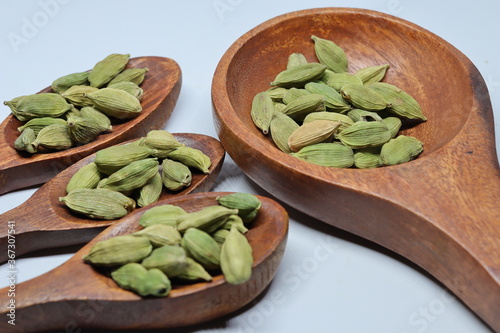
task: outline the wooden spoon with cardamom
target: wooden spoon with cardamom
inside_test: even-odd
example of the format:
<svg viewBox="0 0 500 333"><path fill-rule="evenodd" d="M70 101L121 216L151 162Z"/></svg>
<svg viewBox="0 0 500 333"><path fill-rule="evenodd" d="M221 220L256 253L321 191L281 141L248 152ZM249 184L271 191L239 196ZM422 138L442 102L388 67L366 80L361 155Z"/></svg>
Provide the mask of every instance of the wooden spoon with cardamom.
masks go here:
<svg viewBox="0 0 500 333"><path fill-rule="evenodd" d="M127 68L142 68L146 67L149 69L141 86L145 93L141 100L142 110L140 115L127 121L121 121L113 124L113 128L111 132L99 135L97 139L87 144L65 150L48 153L32 154L17 151L14 147L14 142L20 133L16 129L23 124L11 114L0 125L0 150L2 157L0 161L0 195L14 190L44 183L53 177L65 168L100 149L134 138L146 135L147 131L163 128L171 114L178 98L180 91L182 79L181 69L174 60L162 57L149 56L130 59ZM40 92L52 92L50 87Z"/></svg>
<svg viewBox="0 0 500 333"><path fill-rule="evenodd" d="M106 221L88 219L71 213L68 208L59 202L59 198L66 195L66 186L71 177L83 166L94 160L96 154L92 154L64 170L41 187L23 204L0 215L0 248L7 249L10 225L15 229L16 251L16 256L42 249L53 248L85 243L89 241L106 227L119 221L115 220ZM189 147L199 149L210 157L212 164L207 175L194 171L192 175L192 181L190 186L178 192L169 192L164 188L161 199L183 196L190 193L208 191L213 185L219 173L223 163L225 152L218 140L206 135L186 133L173 134L178 141ZM1 251L0 256L0 262L6 261L8 257L7 251ZM144 207L136 210L141 211L148 208Z"/></svg>
<svg viewBox="0 0 500 333"><path fill-rule="evenodd" d="M136 329L171 328L192 325L212 320L240 309L260 294L272 280L279 265L285 249L288 230L288 215L282 206L269 198L257 196L263 205L246 234L253 251L254 264L251 279L240 285L232 285L226 282L222 275L215 276L211 282L175 285L167 297L153 298L142 298L132 292L119 288L112 279L98 272L91 266L84 263L82 258L95 243L118 235L129 234L142 228L137 224L142 211L134 212L105 230L62 265L34 279L16 285L15 298L15 326L8 324L11 300L7 287L0 290L0 315L5 319L0 321L0 331L19 332L28 332L84 328L115 329ZM159 201L150 207L165 204L177 205L189 212L196 211L204 207L217 204L216 196L230 194L225 192L210 192L193 194Z"/></svg>

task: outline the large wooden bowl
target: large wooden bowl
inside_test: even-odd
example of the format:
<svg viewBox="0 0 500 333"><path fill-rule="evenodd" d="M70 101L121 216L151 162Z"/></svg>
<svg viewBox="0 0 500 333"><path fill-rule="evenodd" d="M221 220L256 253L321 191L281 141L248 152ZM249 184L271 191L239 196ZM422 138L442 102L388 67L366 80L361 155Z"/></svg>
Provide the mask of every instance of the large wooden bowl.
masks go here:
<svg viewBox="0 0 500 333"><path fill-rule="evenodd" d="M290 13L267 21L242 36L224 54L215 72L212 89L215 124L221 142L231 157L248 176L270 193L297 209L327 223L364 237L400 254L424 268L450 289L495 330L500 330L500 212L499 204L500 174L495 148L493 114L485 82L476 68L462 53L441 38L414 24L386 14L367 10L343 8L321 8ZM268 137L264 136L253 123L250 116L251 101L256 93L268 89L276 74L285 69L288 55L294 52L302 52L309 61L316 61L311 35L333 40L344 49L349 60L349 71L353 72L362 67L387 63L391 65L384 81L397 85L417 99L428 121L402 132L416 137L424 143L424 152L415 160L401 165L367 170L320 167L301 161L278 150Z"/></svg>

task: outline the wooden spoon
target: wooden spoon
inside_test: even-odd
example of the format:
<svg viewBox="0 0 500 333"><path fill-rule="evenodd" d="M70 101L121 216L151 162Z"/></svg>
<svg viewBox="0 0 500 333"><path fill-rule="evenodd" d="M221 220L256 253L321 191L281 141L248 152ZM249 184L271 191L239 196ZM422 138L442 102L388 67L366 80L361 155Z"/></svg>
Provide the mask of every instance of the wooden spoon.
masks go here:
<svg viewBox="0 0 500 333"><path fill-rule="evenodd" d="M16 129L23 124L11 114L0 124L0 153L2 157L0 161L0 195L13 190L44 183L64 169L74 163L100 149L134 138L143 136L150 130L163 128L172 112L180 92L182 79L180 67L174 60L167 58L150 56L129 59L128 68L141 68L145 67L149 69L141 86L144 91L141 103L143 109L140 115L128 121L122 121L113 124L113 130L108 133L101 134L96 140L84 145L57 152L35 154L33 155L15 150L13 143L20 133ZM48 87L40 92L52 92L52 88Z"/></svg>
<svg viewBox="0 0 500 333"><path fill-rule="evenodd" d="M214 281L175 286L168 296L163 298L143 298L133 293L120 288L110 279L83 262L82 258L96 242L118 235L128 234L141 229L137 222L143 211L134 212L105 230L62 265L45 274L16 286L15 297L15 327L8 324L9 303L8 286L0 291L0 314L5 320L0 321L0 331L19 332L30 332L72 328L133 329L170 328L198 324L231 313L247 304L262 292L274 277L285 249L288 227L288 216L285 210L277 203L269 198L259 197L262 202L262 207L246 235L253 249L254 265L251 279L242 285L233 285L226 283L222 275L214 276ZM192 194L160 201L152 205L172 204L180 206L189 212L198 210L204 207L217 204L216 196L230 194L225 192L212 192Z"/></svg>
<svg viewBox="0 0 500 333"><path fill-rule="evenodd" d="M469 59L447 42L419 26L392 16L368 10L343 8L321 8L290 13L267 21L245 34L232 45L221 59L213 80L212 93L215 121L219 137L227 152L249 177L273 195L299 210L325 222L373 241L411 260L426 270L452 291L496 331L500 331L500 173L495 147L493 113L485 82ZM288 54L301 51L309 61L316 61L311 35L333 40L345 50L350 64L350 73L364 67L388 63L390 67L384 81L397 85L418 99L428 120L424 123L405 129L402 134L414 136L424 142L424 152L416 160L396 166L365 170L328 168L309 164L279 151L272 142L257 129L250 117L252 99L256 93L268 89L276 74L285 68Z"/></svg>
<svg viewBox="0 0 500 333"><path fill-rule="evenodd" d="M9 228L9 220L15 230L16 248L16 256L42 249L53 248L86 243L94 237L106 227L119 221L115 220L107 221L87 219L71 213L68 208L59 202L58 198L66 195L66 186L70 178L83 166L94 160L95 154L85 158L63 171L45 184L32 195L29 199L19 206L0 215L0 247L7 249ZM161 199L166 199L196 192L204 192L210 190L214 183L222 166L225 152L219 141L209 136L198 134L181 133L174 135L178 141L183 143L187 146L201 150L210 157L212 164L207 175L194 171L191 185L181 191L173 193L168 191L164 188ZM7 251L1 251L0 256L0 262L4 262L8 257ZM149 209L144 207L136 210Z"/></svg>

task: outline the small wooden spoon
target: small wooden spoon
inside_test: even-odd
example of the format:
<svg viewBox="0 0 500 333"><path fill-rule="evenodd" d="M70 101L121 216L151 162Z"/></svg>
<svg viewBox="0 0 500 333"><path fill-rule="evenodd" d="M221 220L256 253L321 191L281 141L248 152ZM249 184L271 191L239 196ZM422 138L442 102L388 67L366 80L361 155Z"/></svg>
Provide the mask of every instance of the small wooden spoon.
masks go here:
<svg viewBox="0 0 500 333"><path fill-rule="evenodd" d="M226 283L222 275L214 276L214 281L175 286L168 296L163 298L143 298L131 292L119 288L112 279L101 274L83 262L82 258L96 242L123 234L129 234L142 228L137 223L142 212L134 212L105 230L62 265L45 274L16 286L15 297L15 326L8 324L9 303L8 286L0 291L0 313L4 320L0 321L0 331L19 332L32 332L70 328L133 329L171 328L192 325L211 320L233 312L247 304L262 292L274 277L285 249L288 227L288 214L278 203L268 198L260 197L262 206L256 218L252 223L246 235L253 249L254 262L252 275L249 281L240 285L233 285ZM172 204L180 206L189 212L196 211L204 207L217 204L216 196L230 194L225 192L210 192L193 194L161 201L152 205Z"/></svg>
<svg viewBox="0 0 500 333"><path fill-rule="evenodd" d="M141 68L145 67L149 69L141 86L144 91L141 103L143 109L140 115L132 119L113 124L113 130L108 133L101 134L96 140L84 145L57 152L35 154L33 155L15 150L14 143L19 134L17 128L23 124L11 114L0 125L0 152L2 157L0 161L0 195L13 190L44 183L64 169L72 164L102 148L112 145L137 137L144 136L150 130L163 128L172 113L180 92L182 79L181 70L177 63L172 59L160 57L149 56L129 59L128 68ZM52 88L48 87L40 92L52 92Z"/></svg>
<svg viewBox="0 0 500 333"><path fill-rule="evenodd" d="M347 8L320 8L286 14L272 19L251 30L235 42L223 56L215 72L212 89L215 121L219 137L227 152L246 174L270 193L295 208L325 222L375 242L411 260L429 272L451 290L496 331L500 331L500 172L495 147L493 113L486 85L479 72L467 57L447 42L419 26L389 15L368 10ZM283 153L253 124L250 114L252 100L256 93L268 89L276 74L285 68L290 53L302 52L309 61L316 61L311 35L333 40L346 51L351 73L365 67L388 63L390 67L384 81L394 84L414 96L428 119L425 123L404 130L402 134L414 136L424 143L424 152L416 160L400 165L367 170L327 168L313 165Z"/></svg>
<svg viewBox="0 0 500 333"><path fill-rule="evenodd" d="M59 202L58 198L66 195L66 186L70 178L83 166L94 160L95 154L85 158L63 171L45 184L32 195L29 199L19 206L0 215L0 247L7 248L9 228L9 220L14 223L16 243L16 256L42 249L53 248L86 243L94 237L106 227L119 221L115 220L107 221L87 219L71 213L68 208ZM169 192L164 188L161 199L166 199L191 193L208 191L213 185L218 175L223 163L225 152L219 141L209 136L198 134L181 133L174 135L178 141L183 143L187 146L201 150L210 157L212 164L207 175L194 171L191 185L181 191L175 193ZM1 251L0 256L0 262L4 262L8 257L7 251ZM144 207L136 210L149 209Z"/></svg>

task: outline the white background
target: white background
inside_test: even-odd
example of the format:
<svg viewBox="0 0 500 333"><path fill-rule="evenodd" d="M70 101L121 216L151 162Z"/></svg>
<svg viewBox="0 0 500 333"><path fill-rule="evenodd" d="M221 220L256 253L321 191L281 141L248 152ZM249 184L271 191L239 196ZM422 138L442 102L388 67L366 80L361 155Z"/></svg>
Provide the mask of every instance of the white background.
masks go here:
<svg viewBox="0 0 500 333"><path fill-rule="evenodd" d="M478 68L487 83L495 113L495 131L499 134L500 104L500 0L453 1L381 0L326 1L318 0L297 1L291 0L267 1L231 0L167 1L87 1L65 0L15 1L0 0L0 101L39 91L59 76L91 68L100 59L111 53L130 53L132 57L153 55L173 58L180 64L183 74L183 84L179 100L165 129L174 132L201 133L217 137L213 126L210 91L213 73L219 60L230 45L248 30L275 16L296 10L319 7L360 7L392 14L417 24L442 37L464 53ZM490 331L473 313L434 279L404 259L370 243L312 219L285 206L290 214L290 229L287 247L281 266L271 286L260 299L236 314L207 324L180 330L186 332L338 332L431 333L454 332L480 333ZM19 283L44 273L68 259L77 248L17 259ZM239 191L268 195L246 177L228 156L214 190L219 191ZM0 196L0 214L24 202L36 189L18 191ZM0 288L7 285L7 267L0 267ZM1 106L0 121L8 115L9 108ZM500 145L497 134L497 152Z"/></svg>

